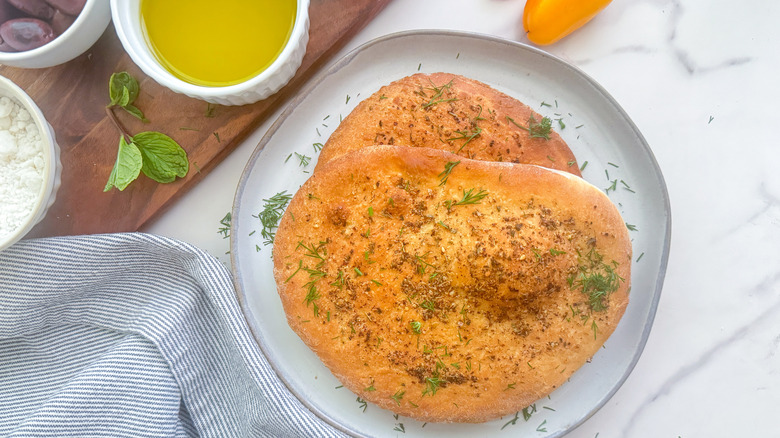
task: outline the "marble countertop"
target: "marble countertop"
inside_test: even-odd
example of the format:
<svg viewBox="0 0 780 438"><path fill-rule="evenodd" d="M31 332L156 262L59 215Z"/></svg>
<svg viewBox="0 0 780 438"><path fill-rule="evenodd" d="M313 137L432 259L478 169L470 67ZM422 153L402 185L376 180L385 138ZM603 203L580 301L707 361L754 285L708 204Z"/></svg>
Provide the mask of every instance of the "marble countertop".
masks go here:
<svg viewBox="0 0 780 438"><path fill-rule="evenodd" d="M667 273L657 313L646 347L632 374L606 405L566 438L659 437L780 437L780 424L772 415L780 405L780 266L780 147L772 132L776 117L772 107L780 98L780 90L774 69L780 69L780 25L780 2L749 0L737 3L723 0L616 0L594 20L567 39L543 49L571 63L599 82L629 114L651 147L666 180L672 208L672 241ZM527 43L521 23L523 0L394 0L378 17L355 37L342 54L376 37L403 30L420 29L449 29L471 31ZM247 160L270 125L270 121L262 126L195 188L144 231L177 238L195 244L229 264L229 242L218 233L219 221L230 211L237 184Z"/></svg>

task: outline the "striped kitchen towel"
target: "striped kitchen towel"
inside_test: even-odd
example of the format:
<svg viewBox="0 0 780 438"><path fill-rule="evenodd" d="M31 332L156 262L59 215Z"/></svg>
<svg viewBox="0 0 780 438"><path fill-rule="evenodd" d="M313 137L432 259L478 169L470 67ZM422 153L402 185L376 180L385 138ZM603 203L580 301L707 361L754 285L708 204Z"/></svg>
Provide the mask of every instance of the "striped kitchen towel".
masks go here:
<svg viewBox="0 0 780 438"><path fill-rule="evenodd" d="M0 436L19 437L155 437L174 436L225 437L253 437L344 436L306 409L279 380L253 340L236 301L229 273L219 261L193 246L167 238L137 233L38 239L21 242L0 253Z"/></svg>

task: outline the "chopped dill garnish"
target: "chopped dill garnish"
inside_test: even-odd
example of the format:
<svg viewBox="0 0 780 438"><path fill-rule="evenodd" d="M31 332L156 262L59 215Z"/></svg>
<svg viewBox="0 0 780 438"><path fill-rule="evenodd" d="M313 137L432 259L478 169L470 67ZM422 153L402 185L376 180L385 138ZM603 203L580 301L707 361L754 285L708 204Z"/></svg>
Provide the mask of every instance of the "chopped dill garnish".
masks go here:
<svg viewBox="0 0 780 438"><path fill-rule="evenodd" d="M350 99L350 96L348 95L346 95L346 99L345 104L348 104Z"/></svg>
<svg viewBox="0 0 780 438"><path fill-rule="evenodd" d="M643 251L638 257L636 260L636 262L639 262L641 260L645 253Z"/></svg>
<svg viewBox="0 0 780 438"><path fill-rule="evenodd" d="M216 117L215 116L216 105L215 105L211 103L207 103L207 106L205 112L205 117L210 118Z"/></svg>
<svg viewBox="0 0 780 438"><path fill-rule="evenodd" d="M305 155L303 155L296 152L293 154L295 154L299 161L299 166L305 167L306 165L307 167L310 162L311 158Z"/></svg>
<svg viewBox="0 0 780 438"><path fill-rule="evenodd" d="M523 409L522 412L524 421L528 421L537 410L536 404L535 403Z"/></svg>
<svg viewBox="0 0 780 438"><path fill-rule="evenodd" d="M410 324L410 326L412 330L415 334L420 334L421 332L421 326L422 324L418 321L411 321Z"/></svg>
<svg viewBox="0 0 780 438"><path fill-rule="evenodd" d="M359 404L359 408L362 409L363 412L365 412L367 407L367 402L359 397L358 396L356 400Z"/></svg>
<svg viewBox="0 0 780 438"><path fill-rule="evenodd" d="M519 418L519 412L516 412L515 416L509 421L502 426L501 429L502 430L508 426L511 425L515 425Z"/></svg>
<svg viewBox="0 0 780 438"><path fill-rule="evenodd" d="M620 283L625 280L617 274L614 269L618 263L614 261L610 264L604 263L603 258L595 249L591 249L586 255L580 255L579 261L578 272L569 276L567 280L571 289L580 289L588 298L588 305L592 311L602 311L607 309L607 300L610 294L618 290Z"/></svg>
<svg viewBox="0 0 780 438"><path fill-rule="evenodd" d="M213 134L216 139L218 143L221 143L221 140L219 134L217 132L213 132Z"/></svg>
<svg viewBox="0 0 780 438"><path fill-rule="evenodd" d="M546 433L547 431L546 427L545 427L547 420L545 420L537 427L536 431Z"/></svg>
<svg viewBox="0 0 780 438"><path fill-rule="evenodd" d="M481 134L482 130L479 126L475 126L474 129L471 129L463 131L454 131L460 136L449 138L448 137L447 141L451 141L464 139L466 140L460 147L457 152L459 152L470 142Z"/></svg>
<svg viewBox="0 0 780 438"><path fill-rule="evenodd" d="M317 152L321 151L324 145L323 144L318 142L319 143L313 143L313 147L315 152Z"/></svg>
<svg viewBox="0 0 780 438"><path fill-rule="evenodd" d="M218 234L222 235L224 240L230 236L230 230L232 218L231 212L228 212L220 221L221 226L218 230Z"/></svg>
<svg viewBox="0 0 780 438"><path fill-rule="evenodd" d="M551 248L550 250L550 254L554 256L565 254L566 254L566 252L561 250L558 250L554 248Z"/></svg>
<svg viewBox="0 0 780 438"><path fill-rule="evenodd" d="M421 107L425 109L431 106L441 103L449 102L457 100L457 98L443 99L442 98L444 91L452 86L452 79L446 84L442 85L438 87L431 82L431 88L435 93L427 103Z"/></svg>
<svg viewBox="0 0 780 438"><path fill-rule="evenodd" d="M344 286L344 276L343 272L339 270L337 273L337 277L335 281L329 285L336 287L340 289Z"/></svg>
<svg viewBox="0 0 780 438"><path fill-rule="evenodd" d="M605 189L605 193L608 194L609 194L610 191L614 191L617 190L617 184L618 180L616 179L612 181L610 186Z"/></svg>
<svg viewBox="0 0 780 438"><path fill-rule="evenodd" d="M424 301L420 303L419 302L419 306L426 310L435 311L435 303L432 301Z"/></svg>
<svg viewBox="0 0 780 438"><path fill-rule="evenodd" d="M391 397L396 403L399 407L401 405L401 401L405 393L405 391L399 390L392 396Z"/></svg>
<svg viewBox="0 0 780 438"><path fill-rule="evenodd" d="M446 184L448 178L454 167L458 165L461 161L458 161L454 162L447 162L445 165L445 170L437 176L440 178L440 182L439 186Z"/></svg>
<svg viewBox="0 0 780 438"><path fill-rule="evenodd" d="M316 287L316 282L327 275L321 269L325 263L325 252L324 248L325 242L321 242L316 246L312 244L308 246L300 240L296 248L304 248L304 255L318 260L314 268L310 268L303 266L303 262L299 260L299 268L288 280L297 273L301 269L309 273L309 280L304 286L307 291L304 301L307 306L311 305L315 316L319 316L319 308L315 301L319 299L320 295Z"/></svg>
<svg viewBox="0 0 780 438"><path fill-rule="evenodd" d="M433 268L435 271L436 267L424 259L430 254L426 252L426 253L421 256L414 256L417 267L417 272L421 275L425 274L428 268Z"/></svg>
<svg viewBox="0 0 780 438"><path fill-rule="evenodd" d="M638 231L637 227L634 225L626 223L626 226L629 231Z"/></svg>
<svg viewBox="0 0 780 438"><path fill-rule="evenodd" d="M473 192L475 188L472 188L468 190L463 189L463 198L459 201L449 200L445 202L449 210L453 206L461 205L474 204L479 204L489 193L485 190L480 189L475 195Z"/></svg>
<svg viewBox="0 0 780 438"><path fill-rule="evenodd" d="M588 164L588 161L584 161L581 167L580 166L580 171L584 171L584 170Z"/></svg>
<svg viewBox="0 0 780 438"><path fill-rule="evenodd" d="M422 396L429 394L432 396L434 396L443 383L446 383L446 381L438 376L426 377L425 380L426 387L423 392Z"/></svg>
<svg viewBox="0 0 780 438"><path fill-rule="evenodd" d="M609 162L607 164L612 166L616 168L619 168L619 166L613 163Z"/></svg>
<svg viewBox="0 0 780 438"><path fill-rule="evenodd" d="M320 263L324 263L325 259L324 257L325 253L324 248L325 242L320 242L318 246L316 246L313 244L307 246L300 240L296 248L304 248L304 255L313 258L318 259Z"/></svg>
<svg viewBox="0 0 780 438"><path fill-rule="evenodd" d="M625 189L632 193L636 193L625 181L621 179L620 181L624 188Z"/></svg>
<svg viewBox="0 0 780 438"><path fill-rule="evenodd" d="M507 120L519 128L528 131L531 138L543 138L549 140L551 131L552 123L551 119L547 117L543 117L541 121L538 123L533 115L531 115L528 121L528 128L517 123L513 118L506 116Z"/></svg>
<svg viewBox="0 0 780 438"><path fill-rule="evenodd" d="M313 286L309 288L304 300L307 305L311 304L316 300L320 298L320 296L316 288L312 285Z"/></svg>
<svg viewBox="0 0 780 438"><path fill-rule="evenodd" d="M403 424L404 423L397 423L393 430L403 433L405 433L405 428Z"/></svg>
<svg viewBox="0 0 780 438"><path fill-rule="evenodd" d="M289 202L292 198L292 194L288 194L286 190L276 194L269 198L264 200L263 210L257 215L262 225L261 235L264 240L264 246L273 243L276 229L286 207Z"/></svg>

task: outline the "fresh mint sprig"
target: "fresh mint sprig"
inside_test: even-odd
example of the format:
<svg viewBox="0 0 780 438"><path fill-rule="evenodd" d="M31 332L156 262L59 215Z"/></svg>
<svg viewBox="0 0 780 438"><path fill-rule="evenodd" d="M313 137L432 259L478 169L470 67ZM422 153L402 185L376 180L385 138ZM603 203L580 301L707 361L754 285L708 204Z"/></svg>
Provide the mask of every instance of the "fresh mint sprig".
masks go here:
<svg viewBox="0 0 780 438"><path fill-rule="evenodd" d="M140 90L137 80L126 72L113 73L109 81L109 93L110 103L106 108L106 112L120 133L120 138L116 161L103 192L108 191L115 187L122 191L143 172L146 176L160 183L169 183L174 181L177 177L182 178L187 175L189 168L189 161L186 153L177 142L170 137L162 133L154 131L147 131L132 135L124 128L117 118L114 109L121 108L143 121L148 122L141 111L133 104Z"/></svg>

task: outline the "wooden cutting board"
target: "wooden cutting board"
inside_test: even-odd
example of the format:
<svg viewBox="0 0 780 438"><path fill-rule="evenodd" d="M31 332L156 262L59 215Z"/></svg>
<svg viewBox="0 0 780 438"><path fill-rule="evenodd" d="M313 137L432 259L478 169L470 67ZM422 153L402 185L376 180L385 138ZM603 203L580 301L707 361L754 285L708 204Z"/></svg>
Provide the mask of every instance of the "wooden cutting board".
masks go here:
<svg viewBox="0 0 780 438"><path fill-rule="evenodd" d="M0 74L14 81L35 100L54 129L62 152L62 185L48 214L27 237L134 231L153 220L179 197L196 184L305 83L310 77L388 4L391 0L312 0L310 7L310 36L306 54L298 72L291 82L277 94L255 104L236 107L214 105L174 93L145 76L124 51L112 25L87 53L65 64L48 69L28 70L0 65ZM142 123L128 114L116 112L122 123L132 133L151 130L163 132L174 138L187 151L191 165L189 176L170 184L158 184L142 175L122 192L115 189L105 194L103 190L116 158L119 134L106 115L105 107L108 103L108 78L117 71L128 71L139 80L141 92L135 104L151 122Z"/></svg>

